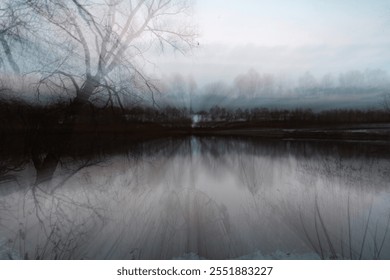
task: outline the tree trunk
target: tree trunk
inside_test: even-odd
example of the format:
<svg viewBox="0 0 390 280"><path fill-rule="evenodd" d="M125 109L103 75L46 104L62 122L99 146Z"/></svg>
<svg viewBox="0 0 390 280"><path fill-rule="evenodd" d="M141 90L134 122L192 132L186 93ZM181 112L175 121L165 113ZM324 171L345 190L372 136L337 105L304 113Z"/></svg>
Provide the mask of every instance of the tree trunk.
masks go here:
<svg viewBox="0 0 390 280"><path fill-rule="evenodd" d="M57 167L59 160L58 155L54 154L51 150L47 155L44 156L44 158L40 158L41 156L34 153L32 155L32 159L34 166L36 170L36 178L35 185L37 185L46 181L50 181L52 178Z"/></svg>
<svg viewBox="0 0 390 280"><path fill-rule="evenodd" d="M77 93L76 98L71 103L68 111L65 115L65 121L61 130L61 135L50 135L51 127L36 128L33 138L33 143L31 152L31 156L36 170L36 184L51 180L58 165L59 160L63 156L72 140L76 136L82 139L82 135L78 135L83 132L86 126L89 130L91 123L88 121L91 113L88 101L98 86L98 82L93 77L89 77L81 88ZM56 143L49 143L54 140Z"/></svg>

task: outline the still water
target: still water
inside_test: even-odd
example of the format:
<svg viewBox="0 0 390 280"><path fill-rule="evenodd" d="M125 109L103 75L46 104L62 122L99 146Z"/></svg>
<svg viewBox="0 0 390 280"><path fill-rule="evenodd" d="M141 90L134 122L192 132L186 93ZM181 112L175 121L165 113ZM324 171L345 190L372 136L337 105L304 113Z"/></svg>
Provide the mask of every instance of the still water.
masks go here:
<svg viewBox="0 0 390 280"><path fill-rule="evenodd" d="M390 149L388 143L261 141L239 138L193 138L168 139L145 142L120 153L102 154L91 157L62 157L51 179L37 184L35 166L29 161L3 172L0 182L0 257L4 259L175 259L322 259L390 259Z"/></svg>

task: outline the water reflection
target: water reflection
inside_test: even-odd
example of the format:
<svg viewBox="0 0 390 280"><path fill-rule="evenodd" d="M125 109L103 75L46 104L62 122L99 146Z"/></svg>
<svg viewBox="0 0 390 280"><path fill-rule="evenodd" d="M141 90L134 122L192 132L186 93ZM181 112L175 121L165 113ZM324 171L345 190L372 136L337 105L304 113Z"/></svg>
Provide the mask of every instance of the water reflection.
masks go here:
<svg viewBox="0 0 390 280"><path fill-rule="evenodd" d="M144 142L119 153L96 153L92 156L63 156L56 165L50 180L37 180L38 173L32 160L24 158L14 161L4 160L0 167L0 257L8 259L20 258L31 259L149 259L195 258L219 259L242 258L269 258L390 259L390 239L388 235L390 214L390 151L386 143L259 142L253 139L221 138L194 138L169 139Z"/></svg>

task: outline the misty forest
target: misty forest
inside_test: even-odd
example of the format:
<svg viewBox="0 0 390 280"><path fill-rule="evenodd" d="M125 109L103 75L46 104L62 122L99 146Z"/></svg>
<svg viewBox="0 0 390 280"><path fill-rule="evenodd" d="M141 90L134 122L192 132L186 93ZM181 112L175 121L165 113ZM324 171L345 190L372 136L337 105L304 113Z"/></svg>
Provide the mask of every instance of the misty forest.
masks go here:
<svg viewBox="0 0 390 280"><path fill-rule="evenodd" d="M0 259L294 259L390 259L390 49L390 7L386 1L311 1L133 0L0 0Z"/></svg>

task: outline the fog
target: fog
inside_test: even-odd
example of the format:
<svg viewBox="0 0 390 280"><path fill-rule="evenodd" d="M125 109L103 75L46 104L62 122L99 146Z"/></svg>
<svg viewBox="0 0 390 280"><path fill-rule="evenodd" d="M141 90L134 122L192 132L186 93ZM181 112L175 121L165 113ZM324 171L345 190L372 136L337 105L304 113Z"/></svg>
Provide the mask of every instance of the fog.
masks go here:
<svg viewBox="0 0 390 280"><path fill-rule="evenodd" d="M106 29L110 13L108 9L96 9L92 4L87 20L82 11L74 14L76 22L60 21L73 11L67 4L60 9L54 9L51 18L44 14L40 4L20 0L3 3L0 21L2 43L0 65L1 93L9 96L40 102L75 98L77 89L83 90L89 77L94 79L96 89L93 93L84 92L90 101L104 104L110 94L108 89L115 90L117 103L150 105L156 102L200 110L214 106L241 107L259 106L288 108L297 107L309 107L316 110L340 108L380 108L389 85L390 51L388 53L390 16L386 14L389 4L385 1L311 1L306 0L294 1L225 1L167 1L169 11L164 10L165 20L153 18L139 34L135 33L125 41L125 16L117 17L110 29ZM146 9L138 13L132 23L136 29L142 27L142 20L149 17ZM104 51L107 44L115 54L115 59ZM98 36L104 32L110 35L106 41ZM178 8L177 16L172 18L170 11ZM60 5L61 1L51 1L51 6ZM128 11L126 6L121 2L124 11ZM82 1L86 6L89 1Z"/></svg>
<svg viewBox="0 0 390 280"><path fill-rule="evenodd" d="M310 108L317 111L348 108L355 109L383 109L385 99L389 92L390 78L386 71L379 69L367 69L363 71L355 70L337 74L329 73L322 76L315 76L310 72L306 72L296 79L286 76L267 73L260 73L254 69L249 69L248 71L238 75L230 82L219 81L208 83L202 86L197 84L193 76L184 76L178 73L164 79L160 84L161 94L156 97L160 104L167 104L194 110L194 111L207 110L214 106L233 108L248 108L261 107L290 109L299 108Z"/></svg>
<svg viewBox="0 0 390 280"><path fill-rule="evenodd" d="M384 0L326 0L214 0L1 0L0 9L0 259L167 259L178 258L237 259L390 259L389 159L390 123L390 5Z"/></svg>
<svg viewBox="0 0 390 280"><path fill-rule="evenodd" d="M192 73L201 84L221 80L228 82L238 75L252 68L260 72L265 72L277 75L288 75L295 79L307 71L311 72L316 75L324 75L329 72L337 74L356 69L363 70L367 68L388 70L389 60L388 48L389 38L389 26L390 22L388 14L389 6L388 2L379 0L373 1L315 1L301 0L292 2L283 0L275 1L213 1L197 0L196 18L200 27L200 49L195 50L193 55L185 57L175 56L165 56L159 58L161 72L178 72L186 74Z"/></svg>

